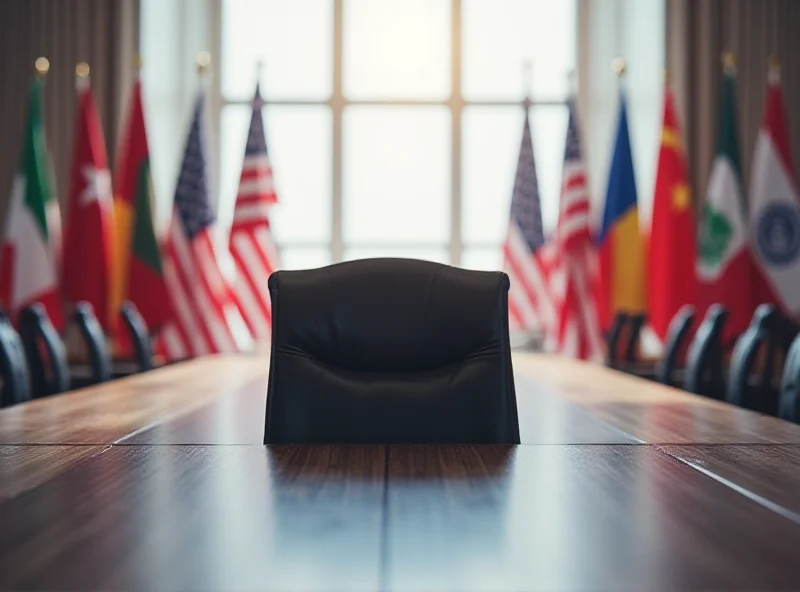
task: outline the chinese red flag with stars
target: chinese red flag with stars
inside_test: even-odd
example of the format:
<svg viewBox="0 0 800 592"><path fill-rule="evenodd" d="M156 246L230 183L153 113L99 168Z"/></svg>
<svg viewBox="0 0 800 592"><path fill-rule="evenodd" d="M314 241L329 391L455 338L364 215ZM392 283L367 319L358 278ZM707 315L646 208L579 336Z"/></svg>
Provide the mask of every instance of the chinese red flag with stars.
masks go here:
<svg viewBox="0 0 800 592"><path fill-rule="evenodd" d="M648 301L651 326L658 337L663 341L672 317L685 304L693 304L695 297L695 224L687 171L686 157L671 90L666 86L664 100L664 114L659 154L648 255Z"/></svg>
<svg viewBox="0 0 800 592"><path fill-rule="evenodd" d="M102 326L108 330L110 311L110 288L112 213L112 187L101 125L89 84L88 76L78 77L78 109L63 250L63 289L66 300L73 304L82 301L89 302Z"/></svg>

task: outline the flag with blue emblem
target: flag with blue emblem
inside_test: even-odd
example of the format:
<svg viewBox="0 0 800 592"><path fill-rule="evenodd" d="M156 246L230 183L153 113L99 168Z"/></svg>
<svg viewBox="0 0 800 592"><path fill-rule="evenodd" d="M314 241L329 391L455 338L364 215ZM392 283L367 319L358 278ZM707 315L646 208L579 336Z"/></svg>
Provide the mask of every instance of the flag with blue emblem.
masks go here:
<svg viewBox="0 0 800 592"><path fill-rule="evenodd" d="M776 59L769 68L768 88L763 123L759 132L751 172L750 211L750 230L753 247L756 272L753 280L754 302L769 302L777 304L785 314L800 318L800 198L789 140L788 126L781 87L780 67Z"/></svg>
<svg viewBox="0 0 800 592"><path fill-rule="evenodd" d="M236 266L236 276L234 291L237 303L250 332L257 341L268 341L271 331L271 306L267 279L279 266L278 252L270 230L269 209L277 200L273 179L272 169L268 153L262 113L263 101L257 84L252 106L251 121L246 145L230 238L230 251Z"/></svg>
<svg viewBox="0 0 800 592"><path fill-rule="evenodd" d="M542 223L539 193L528 111L529 104L526 100L523 132L511 203L509 226L504 248L504 269L510 278L509 303L509 320L512 329L523 331L539 331L545 334L550 333L555 317L555 311L548 284L548 268Z"/></svg>
<svg viewBox="0 0 800 592"><path fill-rule="evenodd" d="M202 90L196 98L191 125L175 194L173 216L166 247L165 274L172 303L174 318L161 334L168 359L180 359L213 353L240 351L248 346L249 335L236 305L228 279L222 274L214 243L215 215L211 205L206 148L204 113L205 96Z"/></svg>

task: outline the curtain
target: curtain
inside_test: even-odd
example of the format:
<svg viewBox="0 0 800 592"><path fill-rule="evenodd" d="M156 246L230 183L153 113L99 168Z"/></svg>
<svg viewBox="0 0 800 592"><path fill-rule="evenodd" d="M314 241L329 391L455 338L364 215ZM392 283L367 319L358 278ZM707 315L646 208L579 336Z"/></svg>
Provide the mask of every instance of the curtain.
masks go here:
<svg viewBox="0 0 800 592"><path fill-rule="evenodd" d="M91 69L91 83L103 126L111 168L118 139L120 123L135 73L134 62L139 36L139 0L3 0L0 4L0 55L3 61L3 89L0 94L0 216L4 219L13 177L18 165L26 116L29 85L34 73L34 60L42 55L50 60L50 70L45 83L44 115L48 141L56 176L55 185L62 204L65 200L69 179L76 106L75 79L75 64L81 61L87 62Z"/></svg>

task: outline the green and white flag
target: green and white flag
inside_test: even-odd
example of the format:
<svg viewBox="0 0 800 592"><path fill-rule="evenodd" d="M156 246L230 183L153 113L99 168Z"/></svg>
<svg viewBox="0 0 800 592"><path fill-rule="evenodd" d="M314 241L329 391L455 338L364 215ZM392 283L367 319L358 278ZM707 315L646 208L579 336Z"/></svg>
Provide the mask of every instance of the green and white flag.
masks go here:
<svg viewBox="0 0 800 592"><path fill-rule="evenodd" d="M53 188L52 169L47 150L42 114L42 92L43 80L37 77L32 84L22 153L19 168L13 182L0 260L0 299L14 320L21 309L36 302L43 304L54 325L59 329L63 324L63 313L58 288L57 258L60 246L60 213Z"/></svg>
<svg viewBox="0 0 800 592"><path fill-rule="evenodd" d="M724 72L716 154L712 167L698 229L697 295L698 313L702 315L712 303L721 303L729 309L730 314L725 333L730 336L741 332L749 323L752 310L748 290L751 265L748 240L749 233L742 185L740 156L736 120L735 86L736 82L735 69L731 57L727 58Z"/></svg>

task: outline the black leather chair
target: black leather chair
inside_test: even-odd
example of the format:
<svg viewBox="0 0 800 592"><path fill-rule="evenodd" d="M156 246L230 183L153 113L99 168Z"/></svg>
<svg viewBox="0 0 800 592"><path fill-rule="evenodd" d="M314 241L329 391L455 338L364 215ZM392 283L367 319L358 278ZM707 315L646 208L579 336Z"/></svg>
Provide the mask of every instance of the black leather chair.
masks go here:
<svg viewBox="0 0 800 592"><path fill-rule="evenodd" d="M675 386L677 382L675 377L682 352L690 335L695 316L695 308L690 305L684 305L671 320L669 326L662 356L657 365L656 376L657 381L670 386Z"/></svg>
<svg viewBox="0 0 800 592"><path fill-rule="evenodd" d="M726 308L718 304L714 304L708 308L704 318L697 331L688 351L685 385L685 389L694 393L714 398L723 399L725 395L725 384L723 372L723 348L721 340L722 332L729 313Z"/></svg>
<svg viewBox="0 0 800 592"><path fill-rule="evenodd" d="M31 381L31 393L34 398L61 393L69 389L70 383L66 352L63 342L53 326L42 304L34 304L22 310L19 317L20 334L29 368Z"/></svg>
<svg viewBox="0 0 800 592"><path fill-rule="evenodd" d="M127 332L132 345L135 361L138 367L139 371L146 371L151 370L154 366L152 341L145 321L136 306L131 301L125 301L121 308L120 315Z"/></svg>
<svg viewBox="0 0 800 592"><path fill-rule="evenodd" d="M777 372L775 365L777 352L780 348L780 339L777 326L780 316L775 307L769 304L762 304L756 310L748 328L740 337L735 346L730 363L726 400L730 403L752 410L774 415L778 414L778 388L773 385L773 379ZM762 371L758 373L755 372L760 351L764 351Z"/></svg>
<svg viewBox="0 0 800 592"><path fill-rule="evenodd" d="M312 270L275 272L268 281L274 316L264 443L519 443L519 429L508 330L508 278L504 273L470 271L424 261L404 259L364 259Z"/></svg>
<svg viewBox="0 0 800 592"><path fill-rule="evenodd" d="M0 319L0 377L2 377L2 391L0 395L0 407L6 407L30 400L30 380L28 367L20 337L4 314Z"/></svg>
<svg viewBox="0 0 800 592"><path fill-rule="evenodd" d="M79 387L102 383L111 379L111 359L109 347L102 328L94 313L92 306L87 302L80 302L75 305L73 316L89 355L90 369L90 376L86 379L79 378L72 381Z"/></svg>
<svg viewBox="0 0 800 592"><path fill-rule="evenodd" d="M800 423L800 336L795 338L791 346L787 355L784 367L780 389L779 402L779 417L796 423Z"/></svg>
<svg viewBox="0 0 800 592"><path fill-rule="evenodd" d="M621 362L620 349L620 345L623 339L625 332L628 327L629 318L627 313L619 310L616 314L607 335L607 346L606 365L610 368L618 368Z"/></svg>

